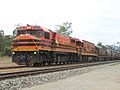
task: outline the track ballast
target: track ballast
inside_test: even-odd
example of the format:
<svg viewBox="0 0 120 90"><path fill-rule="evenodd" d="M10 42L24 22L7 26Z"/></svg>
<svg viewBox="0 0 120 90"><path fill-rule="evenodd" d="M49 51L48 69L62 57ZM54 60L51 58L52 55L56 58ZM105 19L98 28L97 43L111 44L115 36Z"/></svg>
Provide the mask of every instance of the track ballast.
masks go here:
<svg viewBox="0 0 120 90"><path fill-rule="evenodd" d="M80 64L76 64L66 65L52 66L48 66L49 68L46 67L42 68L38 68L31 70L27 70L23 71L25 70L13 72L6 73L8 72L4 73L0 73L0 80L8 79L13 78L21 77L22 76L26 76L38 74L42 74L55 72L67 70L80 68L94 66L99 65L112 63L119 62L120 60L114 60L116 61L111 61L97 62L88 63Z"/></svg>

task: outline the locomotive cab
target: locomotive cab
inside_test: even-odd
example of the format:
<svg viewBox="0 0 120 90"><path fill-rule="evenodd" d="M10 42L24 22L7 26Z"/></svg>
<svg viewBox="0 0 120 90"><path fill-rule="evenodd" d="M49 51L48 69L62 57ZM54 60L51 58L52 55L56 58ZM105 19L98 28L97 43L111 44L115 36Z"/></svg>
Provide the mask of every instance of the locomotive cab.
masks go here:
<svg viewBox="0 0 120 90"><path fill-rule="evenodd" d="M23 34L27 34L40 38L38 39L42 39L49 40L50 38L50 30L47 29L39 26L20 26L22 27L18 27L17 30L17 35L15 36L18 36Z"/></svg>

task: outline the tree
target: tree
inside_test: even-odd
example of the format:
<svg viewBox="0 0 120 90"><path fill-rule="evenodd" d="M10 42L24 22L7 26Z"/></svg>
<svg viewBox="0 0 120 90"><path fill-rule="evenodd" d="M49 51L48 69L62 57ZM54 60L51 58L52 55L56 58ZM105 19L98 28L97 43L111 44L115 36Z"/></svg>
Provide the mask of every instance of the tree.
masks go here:
<svg viewBox="0 0 120 90"><path fill-rule="evenodd" d="M110 49L120 52L120 42L116 42L118 43L113 43L115 44L109 46L112 47Z"/></svg>
<svg viewBox="0 0 120 90"><path fill-rule="evenodd" d="M99 46L105 49L109 49L104 45L101 43L103 42L98 42L97 46Z"/></svg>
<svg viewBox="0 0 120 90"><path fill-rule="evenodd" d="M14 38L17 34L17 29L14 29L13 32L13 36Z"/></svg>
<svg viewBox="0 0 120 90"><path fill-rule="evenodd" d="M0 30L0 36L3 36L4 35L4 31L2 30Z"/></svg>
<svg viewBox="0 0 120 90"><path fill-rule="evenodd" d="M65 36L71 36L69 35L73 32L72 29L72 23L66 22L61 25L56 25L55 28L56 29L55 32L61 34Z"/></svg>
<svg viewBox="0 0 120 90"><path fill-rule="evenodd" d="M12 36L10 35L5 35L1 34L4 36L0 36L0 56L10 56L11 54L11 50L12 42L11 44L12 40Z"/></svg>
<svg viewBox="0 0 120 90"><path fill-rule="evenodd" d="M9 56L10 56L11 52L11 48L12 44L11 41L12 43L12 36L10 35L6 35L5 37L4 35L4 39L3 46L4 47L3 54Z"/></svg>
<svg viewBox="0 0 120 90"><path fill-rule="evenodd" d="M3 52L3 41L4 31L2 30L0 30L0 56Z"/></svg>
<svg viewBox="0 0 120 90"><path fill-rule="evenodd" d="M102 42L98 42L97 46L101 46L102 48Z"/></svg>

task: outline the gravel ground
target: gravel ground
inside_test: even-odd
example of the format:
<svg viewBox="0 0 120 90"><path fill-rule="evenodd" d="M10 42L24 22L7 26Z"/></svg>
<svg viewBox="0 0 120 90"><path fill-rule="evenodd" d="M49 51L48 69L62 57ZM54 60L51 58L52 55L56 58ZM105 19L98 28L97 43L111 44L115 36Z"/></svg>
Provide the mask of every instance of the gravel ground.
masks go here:
<svg viewBox="0 0 120 90"><path fill-rule="evenodd" d="M19 66L17 64L13 63L12 64L12 60L11 57L5 57L1 58L0 56L0 67L13 66Z"/></svg>
<svg viewBox="0 0 120 90"><path fill-rule="evenodd" d="M37 86L30 88L26 88L22 90L120 90L120 63L118 64L112 64L108 66L92 71L91 72L76 76L61 80L54 82L49 83Z"/></svg>
<svg viewBox="0 0 120 90"><path fill-rule="evenodd" d="M107 77L108 76L104 77L103 78L104 74L106 75L106 68L114 67L113 68L113 70L115 66L116 68L118 63L116 64L103 65L88 67L78 69L63 71L51 73L38 75L34 76L23 77L14 79L3 80L3 82L1 79L0 84L0 90L21 90L21 89L25 90L27 89L34 90L32 89L37 90L37 89L40 90L41 89L45 90L43 89L49 90L47 89L56 90L72 90L81 89L76 87L80 86L77 84L79 83L83 84L79 87L84 90L88 87L88 89L90 85L89 84L93 83L94 86L94 84L96 84L95 87L96 87L97 84L100 85L102 84L100 83L96 83L98 82L92 83L94 82L94 80L97 81L95 77L97 77L101 80L102 77L102 80L106 79ZM108 85L109 79L108 77L108 80L105 85L104 82L102 85L104 86ZM96 73L92 73L94 74L93 75L89 75L88 71L89 72L91 71ZM37 86L35 85L39 85L41 86L33 87L31 86ZM97 75L96 71L97 72L99 73ZM52 82L53 83L48 83L48 82ZM27 88L27 87L31 87L32 88ZM120 76L120 72L119 70L119 74ZM90 77L91 79L89 82ZM84 75L85 75L87 76L85 77ZM86 79L87 81L87 82L85 81ZM73 86L72 87L72 88L69 87ZM23 89L24 87L26 89ZM94 88L92 89L91 90L95 89ZM103 70L103 71L99 71L102 70ZM86 74L82 74L85 73L86 73ZM72 78L67 78L70 77ZM119 82L120 84L120 81L117 82ZM84 87L87 86L86 88ZM99 75L100 73L100 77ZM120 78L118 79L120 80ZM88 76L87 74L88 73ZM83 75L80 75L81 74ZM74 76L76 77L73 77ZM63 80L60 80L61 79ZM56 81L58 82L55 82ZM75 86L76 85L78 86ZM105 72L104 71L105 70Z"/></svg>

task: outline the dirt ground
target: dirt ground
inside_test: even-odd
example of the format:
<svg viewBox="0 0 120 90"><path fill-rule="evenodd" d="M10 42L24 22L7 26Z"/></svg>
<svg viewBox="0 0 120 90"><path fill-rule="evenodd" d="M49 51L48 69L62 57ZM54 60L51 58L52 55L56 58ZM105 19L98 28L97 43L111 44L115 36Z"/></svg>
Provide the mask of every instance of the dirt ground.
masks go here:
<svg viewBox="0 0 120 90"><path fill-rule="evenodd" d="M107 65L105 67L92 71L88 73L83 74L76 76L61 80L54 82L49 83L37 86L32 87L30 88L26 88L22 90L120 90L120 62L119 64Z"/></svg>
<svg viewBox="0 0 120 90"><path fill-rule="evenodd" d="M14 63L12 63L12 61L11 57L3 57L1 58L0 56L0 67L13 66L18 66Z"/></svg>

